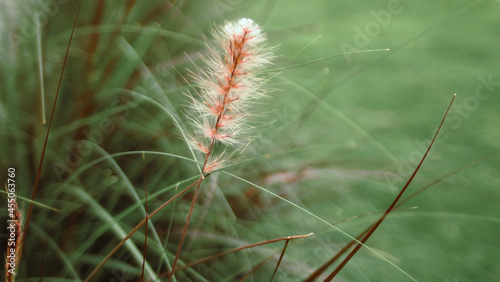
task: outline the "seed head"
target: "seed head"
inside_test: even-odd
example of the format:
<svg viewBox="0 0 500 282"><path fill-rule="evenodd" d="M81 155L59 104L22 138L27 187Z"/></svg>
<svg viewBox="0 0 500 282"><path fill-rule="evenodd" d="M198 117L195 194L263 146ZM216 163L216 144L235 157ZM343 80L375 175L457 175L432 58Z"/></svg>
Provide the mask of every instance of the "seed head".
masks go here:
<svg viewBox="0 0 500 282"><path fill-rule="evenodd" d="M202 57L205 64L205 69L198 68L198 72L193 75L194 86L196 90L197 96L191 95L189 118L193 126L193 130L189 141L192 147L205 154L203 172L207 173L221 168L226 165L235 153L244 149L250 141L252 127L249 123L249 119L252 115L252 105L264 96L265 92L262 87L265 80L260 74L263 69L271 63L272 53L272 48L267 47L267 38L259 26L250 19L244 18L234 22L226 22L224 26L216 28L212 31L213 41L207 44L208 54ZM223 149L214 150L217 145L224 145Z"/></svg>

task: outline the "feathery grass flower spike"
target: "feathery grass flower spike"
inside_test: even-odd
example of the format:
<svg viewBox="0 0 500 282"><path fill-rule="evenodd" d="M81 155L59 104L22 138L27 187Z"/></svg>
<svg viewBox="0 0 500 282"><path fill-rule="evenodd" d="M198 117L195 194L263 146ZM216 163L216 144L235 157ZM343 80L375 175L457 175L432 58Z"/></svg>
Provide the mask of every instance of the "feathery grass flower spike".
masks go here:
<svg viewBox="0 0 500 282"><path fill-rule="evenodd" d="M189 118L194 128L189 140L191 147L205 154L205 158L202 169L203 173L208 173L222 168L230 162L237 152L242 151L250 141L249 131L252 127L248 124L253 104L265 94L262 86L266 79L260 75L262 69L271 63L273 49L266 46L267 38L258 25L250 19L244 18L234 22L226 22L224 26L215 29L211 32L214 38L212 44L207 42L208 55L201 56L206 65L205 71L199 68L197 74L193 74L195 88L197 93L196 97L191 95Z"/></svg>

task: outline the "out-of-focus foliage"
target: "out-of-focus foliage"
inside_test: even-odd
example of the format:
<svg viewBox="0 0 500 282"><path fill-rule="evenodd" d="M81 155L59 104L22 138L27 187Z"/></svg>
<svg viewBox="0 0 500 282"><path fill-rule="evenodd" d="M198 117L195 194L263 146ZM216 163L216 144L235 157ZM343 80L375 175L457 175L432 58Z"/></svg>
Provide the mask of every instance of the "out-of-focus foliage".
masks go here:
<svg viewBox="0 0 500 282"><path fill-rule="evenodd" d="M300 281L334 255L350 239L317 218L332 222L386 209L413 170L428 145L454 92L458 96L440 137L408 191L408 196L433 181L441 180L392 213L367 244L397 268L364 247L338 276L347 281L380 281L409 279L401 270L419 281L494 281L500 277L497 264L500 247L497 237L500 194L498 190L500 73L498 1L305 1L218 0L214 1L91 1L83 1L57 104L37 196L35 206L17 279L37 279L42 271L45 281L82 280L144 216L144 150L149 210L153 210L195 180L199 172L171 114L185 127L186 92L192 90L188 69L194 70L205 50L204 41L213 25L244 17L254 19L267 34L271 45L278 45L275 68L281 72L269 82L273 90L263 104L255 131L260 135L237 164L224 170L266 189L262 190L221 171L205 179L180 259L180 265L237 247L279 237L315 232L314 236L291 242L277 274L284 281ZM6 175L8 167L16 167L18 203L26 210L32 189L48 124L42 124L42 106L49 118L78 1L47 0L33 1L0 1L0 175ZM251 275L254 281L269 280L284 244L275 243L228 255L177 273L177 280L235 281L270 256L274 256ZM154 278L167 271L173 259L192 195L187 194L154 217L148 235L146 278ZM105 266L98 276L99 281L137 280L141 272L144 229L140 230ZM354 236L377 219L378 213L357 217L335 226ZM7 222L7 204L0 206L3 225ZM309 214L274 195L278 195L310 212ZM42 100L40 75L43 79L44 96ZM389 48L373 52L343 53ZM5 227L1 245L5 247Z"/></svg>

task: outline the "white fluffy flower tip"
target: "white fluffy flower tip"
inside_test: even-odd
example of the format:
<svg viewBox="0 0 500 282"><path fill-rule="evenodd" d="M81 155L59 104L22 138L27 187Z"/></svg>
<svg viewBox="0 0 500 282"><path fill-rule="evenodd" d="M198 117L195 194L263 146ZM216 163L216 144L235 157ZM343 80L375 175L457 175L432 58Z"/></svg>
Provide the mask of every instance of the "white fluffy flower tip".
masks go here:
<svg viewBox="0 0 500 282"><path fill-rule="evenodd" d="M246 18L242 18L236 23L227 23L224 27L225 31L229 33L243 34L245 31L250 30L258 30L259 28L254 22L253 20Z"/></svg>

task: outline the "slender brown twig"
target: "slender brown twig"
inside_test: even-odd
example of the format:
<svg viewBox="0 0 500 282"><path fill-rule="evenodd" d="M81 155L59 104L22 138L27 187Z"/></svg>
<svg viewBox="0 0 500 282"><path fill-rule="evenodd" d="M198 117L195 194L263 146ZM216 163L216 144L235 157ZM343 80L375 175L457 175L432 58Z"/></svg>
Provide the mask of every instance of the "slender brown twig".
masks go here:
<svg viewBox="0 0 500 282"><path fill-rule="evenodd" d="M448 173L429 183L418 190L409 196L402 200L395 206L394 211L405 204L410 200L431 187L456 174L461 171L473 166L484 161L500 155L500 152L490 155L484 157L473 161L455 170ZM314 271L309 277L304 280L306 282L311 282L318 278L319 276L339 258L357 242L355 240L351 240L351 241L335 254L335 256L325 263L319 268ZM363 216L381 212L379 211L376 212L372 212L361 215L351 217L332 224L336 224ZM357 236L356 240L361 240L364 235L373 227L373 224L366 229ZM322 229L329 228L327 227Z"/></svg>
<svg viewBox="0 0 500 282"><path fill-rule="evenodd" d="M176 269L175 271L179 271L211 260L222 256L240 251L246 249L277 242L304 238L309 237L315 233L310 233L310 234L291 236L284 237L267 240L242 246L223 252L204 258L187 264L183 266ZM159 275L160 278L170 274L170 272L166 272Z"/></svg>
<svg viewBox="0 0 500 282"><path fill-rule="evenodd" d="M198 181L191 204L190 209L188 213L182 233L181 238L179 243L174 261L172 265L172 270L170 273L168 281L170 282L173 276L180 253L185 237L190 220L197 198L201 184L202 180L204 179L203 175L201 175Z"/></svg>
<svg viewBox="0 0 500 282"><path fill-rule="evenodd" d="M290 239L289 239L285 241L285 244L282 251L279 259L274 270L272 275L270 279L270 281L272 281L279 267L284 256L286 250L288 246Z"/></svg>
<svg viewBox="0 0 500 282"><path fill-rule="evenodd" d="M455 170L448 173L429 183L418 190L409 196L399 202L395 207L394 211L400 207L419 194L423 192L429 188L456 174L461 171L487 160L500 155L500 152L490 155L484 157L473 161ZM313 272L308 278L303 281L307 282L311 282L318 278L325 270L329 267L349 249L357 242L355 240L351 240L348 244L344 246L341 250L337 252L335 256ZM355 238L359 241L373 226L373 224L366 229ZM341 222L360 217L361 215L345 219L333 224L337 224ZM365 215L373 214L379 212L372 212L364 214ZM323 228L325 229L329 227Z"/></svg>
<svg viewBox="0 0 500 282"><path fill-rule="evenodd" d="M390 214L416 175L433 145L440 131L450 109L456 96L456 93L452 99L437 130L427 150L411 176L400 192L383 215L380 218L370 229L367 233L357 244L354 248L341 263L324 281L331 281L343 268L349 261L366 242L389 214Z"/></svg>
<svg viewBox="0 0 500 282"><path fill-rule="evenodd" d="M82 1L83 0L79 0L78 6L76 14L71 33L67 47L63 63L56 93L54 100L46 133L41 154L35 179L32 191L31 199L26 216L25 224L23 232L24 234L22 238L22 245L24 243L30 223L32 212L33 212L34 202L40 179L44 161L46 150L51 129L53 121L55 110L59 95L65 70L70 49L73 37L81 7Z"/></svg>
<svg viewBox="0 0 500 282"><path fill-rule="evenodd" d="M337 260L358 241L362 239L364 235L368 232L374 227L375 223L367 228L356 237L356 240L352 240L339 251L330 260L325 263L319 268L314 271L309 277L304 280L306 282L311 282L315 280L329 267ZM393 211L400 207L407 202L412 198L421 193L432 186L442 181L446 178L451 176L462 170L467 168L477 163L497 155L500 153L499 153L472 162L452 172L448 173L436 180L428 184L421 188L405 199L401 201L394 207ZM368 214L375 213L373 212Z"/></svg>

